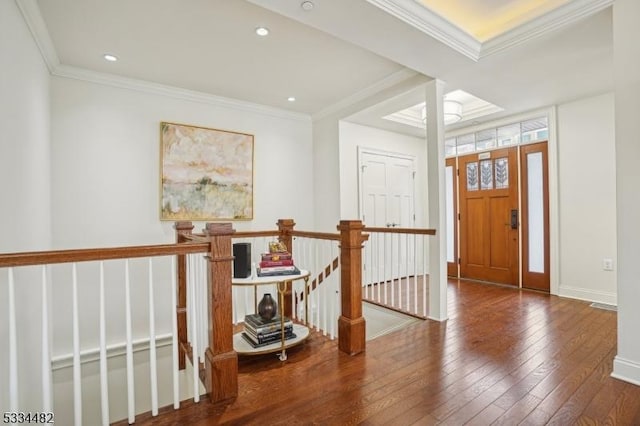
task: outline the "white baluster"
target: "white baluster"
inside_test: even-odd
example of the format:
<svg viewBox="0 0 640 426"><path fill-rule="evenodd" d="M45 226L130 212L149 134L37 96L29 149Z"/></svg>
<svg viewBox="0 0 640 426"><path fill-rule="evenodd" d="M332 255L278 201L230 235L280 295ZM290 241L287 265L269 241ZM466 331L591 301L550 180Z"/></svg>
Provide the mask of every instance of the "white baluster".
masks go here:
<svg viewBox="0 0 640 426"><path fill-rule="evenodd" d="M394 252L395 254L394 245L394 240L395 234L390 234L390 247L389 245L390 253L390 267L391 289L391 306L396 308L395 297L395 287L394 264Z"/></svg>
<svg viewBox="0 0 640 426"><path fill-rule="evenodd" d="M98 264L100 265L99 292L99 330L100 370L101 400L102 425L109 425L109 407L108 384L107 352L106 349L106 327L105 304L104 273L104 262L102 261Z"/></svg>
<svg viewBox="0 0 640 426"><path fill-rule="evenodd" d="M46 265L43 265L41 278L42 306L41 308L42 312L42 386L43 406L42 408L44 412L50 412L53 410L52 403L52 385L51 362L51 358L49 332L48 296L47 281L47 269Z"/></svg>
<svg viewBox="0 0 640 426"><path fill-rule="evenodd" d="M427 276L426 272L427 266L427 262L428 260L426 256L427 251L426 246L427 248L427 237L423 235L422 239L423 243L422 257L423 261L423 266L422 270L423 274L422 286L423 298L423 316L427 317Z"/></svg>
<svg viewBox="0 0 640 426"><path fill-rule="evenodd" d="M126 359L127 381L128 409L128 418L129 424L133 424L135 421L135 394L134 377L133 354L132 331L131 305L130 286L130 282L129 259L125 259L125 303L126 325Z"/></svg>
<svg viewBox="0 0 640 426"><path fill-rule="evenodd" d="M8 268L8 277L9 317L9 395L10 401L9 406L11 412L18 412L18 380L17 335L17 330L16 319L14 279L13 268Z"/></svg>
<svg viewBox="0 0 640 426"><path fill-rule="evenodd" d="M410 257L409 244L409 234L404 234L405 246L405 289L406 311L410 311L410 295L409 288L410 290L409 273L409 261Z"/></svg>
<svg viewBox="0 0 640 426"><path fill-rule="evenodd" d="M82 400L81 377L80 341L79 332L78 294L77 283L77 267L76 263L72 263L72 310L73 320L72 324L73 332L73 362L74 416L74 424L80 426L82 425Z"/></svg>
<svg viewBox="0 0 640 426"><path fill-rule="evenodd" d="M177 293L176 270L176 257L174 255L171 262L171 297L172 333L172 361L173 383L173 403L174 409L178 409L180 406L179 389L179 363L178 338L177 315Z"/></svg>
<svg viewBox="0 0 640 426"><path fill-rule="evenodd" d="M199 356L201 361L205 362L205 353L208 342L208 326L209 322L208 317L207 295L208 297L207 278L207 268L206 259L200 255L199 257L200 275L199 273L200 292L198 298L200 305L200 316L198 320L200 334L199 338L200 346L200 351Z"/></svg>
<svg viewBox="0 0 640 426"><path fill-rule="evenodd" d="M327 310L328 306L328 303L330 299L328 295L329 291L329 283L327 280L327 276L325 267L326 263L325 259L327 258L326 254L326 242L319 242L321 250L321 263L322 271L324 279L323 288L322 295L323 293L323 335L327 336L328 326L328 314Z"/></svg>
<svg viewBox="0 0 640 426"><path fill-rule="evenodd" d="M195 275L194 255L191 255L189 265L191 271L189 275L191 279L187 284L189 300L188 308L188 314L191 319L190 323L191 333L192 359L192 367L194 402L199 402L199 376L198 351L198 342L196 298L196 284L197 278Z"/></svg>
<svg viewBox="0 0 640 426"><path fill-rule="evenodd" d="M413 313L418 314L418 259L419 261L418 254L418 236L414 234L413 239Z"/></svg>
<svg viewBox="0 0 640 426"><path fill-rule="evenodd" d="M381 298L381 294L380 271L380 233L375 233L375 263L376 267L375 268L376 277L377 297L376 301L380 304Z"/></svg>
<svg viewBox="0 0 640 426"><path fill-rule="evenodd" d="M320 313L322 306L322 299L321 295L322 289L320 281L322 274L319 265L319 253L318 245L317 241L314 241L314 270L318 271L317 276L317 285L314 298L315 302L316 310L316 330L321 331Z"/></svg>
<svg viewBox="0 0 640 426"><path fill-rule="evenodd" d="M332 271L331 288L331 296L330 311L330 321L331 326L330 331L330 337L332 340L335 338L336 330L336 320L337 316L335 314L336 300L335 296L337 293L336 289L337 277L334 270ZM336 254L334 250L335 248L332 241L329 241L330 257L331 270L333 266L333 260Z"/></svg>
<svg viewBox="0 0 640 426"><path fill-rule="evenodd" d="M387 259L386 261L387 244L388 234L384 233L383 236L383 247L382 251L383 255L382 263L383 269L382 271L383 277L382 276L384 287L384 302L385 306L388 302L387 291Z"/></svg>
<svg viewBox="0 0 640 426"><path fill-rule="evenodd" d="M297 255L299 264L309 271L311 267L308 260L308 246L306 238L301 238L299 245L300 247L298 252L302 255ZM298 312L300 319L305 321L305 325L309 327L309 321L308 312L304 312L306 303L308 306L308 296L306 287L303 283L302 290L300 301L301 305ZM313 276L310 270L309 282L309 286L313 280Z"/></svg>
<svg viewBox="0 0 640 426"><path fill-rule="evenodd" d="M157 374L156 343L155 318L154 288L153 277L153 263L152 258L148 258L148 282L149 304L149 334L150 332L149 343L150 369L150 376L152 416L158 416L158 397Z"/></svg>
<svg viewBox="0 0 640 426"><path fill-rule="evenodd" d="M192 325L191 323L193 319L191 317L192 304L191 295L192 287L195 280L194 275L194 255L191 254L187 255L186 292L187 327L187 342L192 342Z"/></svg>
<svg viewBox="0 0 640 426"><path fill-rule="evenodd" d="M234 326L238 324L239 310L238 305L239 307L239 300L238 289L235 285L231 287L232 295L232 322Z"/></svg>
<svg viewBox="0 0 640 426"><path fill-rule="evenodd" d="M397 245L397 261L398 295L398 308L402 310L402 279L401 260L402 262L401 255L401 242L402 234L396 234L398 244Z"/></svg>

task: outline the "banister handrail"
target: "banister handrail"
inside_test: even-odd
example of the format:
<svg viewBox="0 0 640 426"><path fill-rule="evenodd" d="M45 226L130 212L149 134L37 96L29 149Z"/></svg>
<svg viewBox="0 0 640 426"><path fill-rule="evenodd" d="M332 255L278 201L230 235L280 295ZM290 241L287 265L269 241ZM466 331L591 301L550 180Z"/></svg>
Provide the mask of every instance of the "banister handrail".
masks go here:
<svg viewBox="0 0 640 426"><path fill-rule="evenodd" d="M428 235L436 235L436 229L416 228L412 228L380 227L367 227L365 226L362 231L365 232L391 233L402 234Z"/></svg>
<svg viewBox="0 0 640 426"><path fill-rule="evenodd" d="M279 230L264 230L262 231L237 231L233 234L232 238L246 238L267 237L271 236L275 237L279 235Z"/></svg>
<svg viewBox="0 0 640 426"><path fill-rule="evenodd" d="M203 234L191 234L183 233L181 234L183 238L183 239L189 241L193 242L197 242L208 243L209 241L207 237Z"/></svg>
<svg viewBox="0 0 640 426"><path fill-rule="evenodd" d="M325 240L340 241L340 234L336 233L315 232L309 231L303 231L293 230L291 234L295 237L299 237L312 238L316 239Z"/></svg>
<svg viewBox="0 0 640 426"><path fill-rule="evenodd" d="M10 253L0 254L0 267L31 266L36 265L106 260L147 257L170 255L180 255L207 252L209 248L209 243L201 242L193 243L168 244L137 246L79 249Z"/></svg>

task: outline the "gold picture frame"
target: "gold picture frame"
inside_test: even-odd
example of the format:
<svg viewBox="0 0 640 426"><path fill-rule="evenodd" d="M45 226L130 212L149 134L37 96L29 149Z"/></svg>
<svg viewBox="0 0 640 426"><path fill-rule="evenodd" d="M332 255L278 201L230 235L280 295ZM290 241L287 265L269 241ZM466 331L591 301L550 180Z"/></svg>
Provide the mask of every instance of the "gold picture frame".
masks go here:
<svg viewBox="0 0 640 426"><path fill-rule="evenodd" d="M175 221L181 220L200 221L231 220L253 220L253 166L254 136L250 134L168 122L160 122L161 144L160 150L161 178L161 192L160 219Z"/></svg>

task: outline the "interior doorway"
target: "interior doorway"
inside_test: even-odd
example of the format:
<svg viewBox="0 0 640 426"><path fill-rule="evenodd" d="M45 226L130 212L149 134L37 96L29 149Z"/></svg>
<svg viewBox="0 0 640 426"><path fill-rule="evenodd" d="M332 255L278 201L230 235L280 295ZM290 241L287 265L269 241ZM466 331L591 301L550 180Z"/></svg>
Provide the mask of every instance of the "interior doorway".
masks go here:
<svg viewBox="0 0 640 426"><path fill-rule="evenodd" d="M360 148L358 158L360 176L359 194L360 202L360 215L363 222L367 227L406 228L415 227L415 158L411 156ZM382 277L385 281L401 276L406 276L407 272L414 270L414 247L407 244L402 244L398 241L397 250L391 250L385 235L383 241L371 241L372 255L375 259L369 261L370 265L365 266L371 276ZM394 236L388 235L389 241L393 243ZM397 260L395 267L393 258Z"/></svg>
<svg viewBox="0 0 640 426"><path fill-rule="evenodd" d="M361 219L367 226L382 227L413 227L415 220L415 157L361 148L359 152L360 187L360 205Z"/></svg>

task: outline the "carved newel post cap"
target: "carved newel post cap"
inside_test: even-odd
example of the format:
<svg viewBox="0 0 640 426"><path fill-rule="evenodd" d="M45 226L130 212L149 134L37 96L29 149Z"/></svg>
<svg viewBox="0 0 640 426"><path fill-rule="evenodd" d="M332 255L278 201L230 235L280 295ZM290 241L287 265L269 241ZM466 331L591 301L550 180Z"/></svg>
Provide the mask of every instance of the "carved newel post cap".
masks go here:
<svg viewBox="0 0 640 426"><path fill-rule="evenodd" d="M220 235L233 234L235 231L233 227L232 223L217 223L206 223L205 227L203 230L203 232L209 235L216 235L214 234Z"/></svg>

